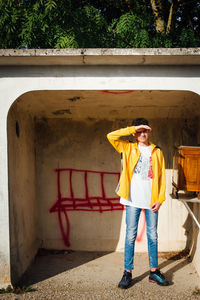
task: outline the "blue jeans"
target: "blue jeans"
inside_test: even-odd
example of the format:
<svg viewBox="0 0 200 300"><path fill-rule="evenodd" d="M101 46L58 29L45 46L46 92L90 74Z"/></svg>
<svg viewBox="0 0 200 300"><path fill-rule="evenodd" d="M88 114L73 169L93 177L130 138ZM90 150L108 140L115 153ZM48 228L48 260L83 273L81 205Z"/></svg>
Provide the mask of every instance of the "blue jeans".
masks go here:
<svg viewBox="0 0 200 300"><path fill-rule="evenodd" d="M124 262L124 266L125 270L133 270L134 268L133 264L134 258L134 252L135 242L137 235L138 224L140 215L142 209L131 206L126 206L126 232L125 247ZM157 268L158 266L158 261L157 232L158 212L154 213L149 209L145 209L146 228L148 244L149 264L150 268Z"/></svg>

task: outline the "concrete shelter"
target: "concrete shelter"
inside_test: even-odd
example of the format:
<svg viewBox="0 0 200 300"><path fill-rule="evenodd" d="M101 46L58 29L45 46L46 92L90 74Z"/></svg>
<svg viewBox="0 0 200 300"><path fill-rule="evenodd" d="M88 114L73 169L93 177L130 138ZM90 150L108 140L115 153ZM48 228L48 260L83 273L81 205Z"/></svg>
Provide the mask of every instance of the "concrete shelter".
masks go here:
<svg viewBox="0 0 200 300"><path fill-rule="evenodd" d="M179 200L172 198L172 159L175 147L179 145L200 145L200 48L183 49L32 49L28 50L0 49L0 58L0 179L0 286L4 287L11 283L15 284L33 261L39 248L54 249L65 249L95 251L123 251L125 227L124 210L118 204L119 200L114 192L119 176L121 159L106 139L106 134L113 130L130 125L133 118L138 117L148 118L152 129L151 140L162 148L165 157L167 181L166 200L160 210L159 231L159 251L180 251L189 248L196 270L200 276L200 238L199 229L181 201L181 197L188 197L194 200L194 195L182 195ZM140 222L136 251L142 252L147 251L144 216ZM200 217L200 205L195 197L195 202L189 204L199 223Z"/></svg>

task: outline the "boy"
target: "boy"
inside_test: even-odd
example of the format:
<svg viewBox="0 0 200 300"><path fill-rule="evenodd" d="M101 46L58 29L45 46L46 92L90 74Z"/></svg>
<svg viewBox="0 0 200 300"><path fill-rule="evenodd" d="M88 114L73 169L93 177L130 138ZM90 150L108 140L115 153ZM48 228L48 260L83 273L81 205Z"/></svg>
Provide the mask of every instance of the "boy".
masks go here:
<svg viewBox="0 0 200 300"><path fill-rule="evenodd" d="M131 285L134 256L134 249L140 213L142 209L144 209L147 228L148 249L150 270L149 281L165 286L169 284L165 279L164 275L158 269L157 231L158 211L162 203L165 199L166 180L165 177L165 164L163 154L160 148L149 141L150 132L152 131L147 120L143 118L138 118L133 120L131 127L123 128L112 132L107 135L108 140L113 146L122 156L122 170L119 183L116 191L120 198L120 203L126 206L126 234L124 260L124 273L122 278L118 285L119 288L127 288ZM120 139L120 137L130 135L132 134L137 139L134 143Z"/></svg>

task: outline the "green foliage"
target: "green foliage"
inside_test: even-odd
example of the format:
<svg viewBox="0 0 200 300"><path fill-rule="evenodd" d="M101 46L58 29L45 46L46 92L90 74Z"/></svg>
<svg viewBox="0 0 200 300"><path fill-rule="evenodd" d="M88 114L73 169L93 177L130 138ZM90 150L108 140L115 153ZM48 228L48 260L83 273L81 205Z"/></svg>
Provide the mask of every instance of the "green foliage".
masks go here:
<svg viewBox="0 0 200 300"><path fill-rule="evenodd" d="M179 42L182 48L183 47L199 47L200 45L200 37L198 40L195 36L194 30L190 29L192 28L186 29L188 28L182 28L181 33L180 31Z"/></svg>
<svg viewBox="0 0 200 300"><path fill-rule="evenodd" d="M127 13L123 15L122 15L116 25L116 30L115 30L117 37L118 41L117 46L120 47L126 47L143 48L147 48L151 46L151 43L148 31L148 25L143 19L138 16L133 14L134 13Z"/></svg>
<svg viewBox="0 0 200 300"><path fill-rule="evenodd" d="M161 47L200 47L200 1L195 0L182 2L173 19L173 29L169 34L161 35L156 32L150 0L117 0L113 1L109 0L38 0L0 0L0 48L110 48L138 48ZM165 22L167 22L171 1L167 0L162 0L164 10L163 15Z"/></svg>

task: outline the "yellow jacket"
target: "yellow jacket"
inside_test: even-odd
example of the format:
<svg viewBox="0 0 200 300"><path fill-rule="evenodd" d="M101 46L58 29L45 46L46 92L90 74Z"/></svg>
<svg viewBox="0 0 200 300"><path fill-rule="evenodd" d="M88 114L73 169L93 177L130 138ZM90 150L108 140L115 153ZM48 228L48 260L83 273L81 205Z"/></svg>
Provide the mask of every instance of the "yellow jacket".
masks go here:
<svg viewBox="0 0 200 300"><path fill-rule="evenodd" d="M120 137L130 135L135 133L136 131L134 126L118 129L106 135L109 141L118 152L123 154L123 161L122 170L118 187L116 193L121 197L128 200L129 198L129 190L130 184L132 177L133 172L140 156L140 152L138 148L138 143L134 141L134 143L120 139ZM152 168L153 173L152 184L151 201L150 206L158 200L161 204L165 199L166 182L165 171L165 163L163 155L161 149L149 141L151 146Z"/></svg>

